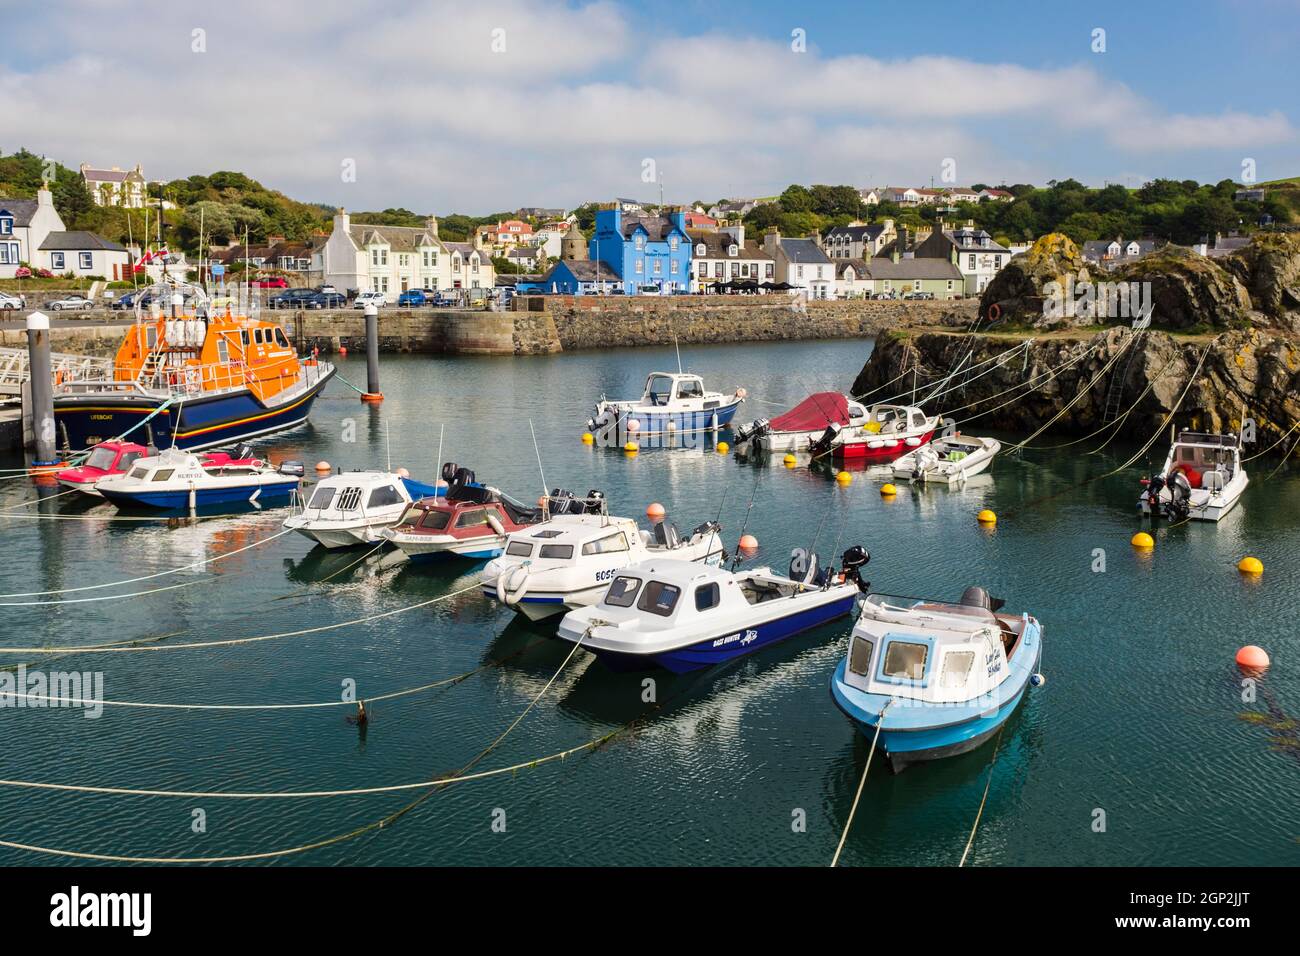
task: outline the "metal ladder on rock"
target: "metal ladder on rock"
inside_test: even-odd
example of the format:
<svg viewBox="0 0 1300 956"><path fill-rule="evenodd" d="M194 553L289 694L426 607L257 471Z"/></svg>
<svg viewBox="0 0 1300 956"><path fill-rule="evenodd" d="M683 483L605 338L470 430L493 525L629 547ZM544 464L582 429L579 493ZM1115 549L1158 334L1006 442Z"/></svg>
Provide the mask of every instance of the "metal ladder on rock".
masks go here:
<svg viewBox="0 0 1300 956"><path fill-rule="evenodd" d="M1109 382L1102 419L1102 426L1112 423L1118 416L1123 399L1124 390L1130 369L1138 352L1136 342L1130 342L1129 347L1129 354L1121 369L1117 366ZM1134 337L1144 335L1144 331L1139 330L1133 333Z"/></svg>

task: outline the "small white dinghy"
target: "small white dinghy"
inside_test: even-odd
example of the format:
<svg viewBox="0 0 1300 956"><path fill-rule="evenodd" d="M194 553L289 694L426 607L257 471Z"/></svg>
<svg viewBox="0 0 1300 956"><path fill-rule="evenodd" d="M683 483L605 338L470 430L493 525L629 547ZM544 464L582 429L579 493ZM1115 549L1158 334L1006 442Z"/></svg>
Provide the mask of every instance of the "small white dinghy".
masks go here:
<svg viewBox="0 0 1300 956"><path fill-rule="evenodd" d="M1002 445L995 439L954 434L938 438L896 460L892 465L894 478L929 484L958 485L988 469Z"/></svg>
<svg viewBox="0 0 1300 956"><path fill-rule="evenodd" d="M815 558L809 561L801 548L792 557L790 577L776 574L768 567L738 572L674 559L655 558L625 567L612 581L599 604L570 611L559 625L558 636L592 651L613 670L629 670L657 666L679 673L716 665L753 652L849 613L863 586L857 573L868 558L864 549L856 547L845 553L845 574L836 574L834 569L818 570Z"/></svg>
<svg viewBox="0 0 1300 956"><path fill-rule="evenodd" d="M367 470L330 475L319 482L304 506L285 519L282 527L294 530L328 549L380 542L382 531L396 524L413 501L436 494L438 489L387 471Z"/></svg>
<svg viewBox="0 0 1300 956"><path fill-rule="evenodd" d="M1156 517L1163 516L1176 521L1191 519L1217 522L1235 506L1248 484L1248 478L1241 461L1241 438L1239 434L1220 435L1183 430L1174 440L1161 473L1141 481L1145 488L1138 501L1141 514Z"/></svg>
<svg viewBox="0 0 1300 956"><path fill-rule="evenodd" d="M657 523L652 531L641 530L634 519L608 516L603 495L590 495L585 499L553 494L546 500L550 521L508 535L503 553L484 567L481 590L484 595L510 607L536 621L598 602L618 572L628 565L652 557L670 557L689 562L720 563L724 554L719 525L714 520L702 524L683 539L667 520Z"/></svg>

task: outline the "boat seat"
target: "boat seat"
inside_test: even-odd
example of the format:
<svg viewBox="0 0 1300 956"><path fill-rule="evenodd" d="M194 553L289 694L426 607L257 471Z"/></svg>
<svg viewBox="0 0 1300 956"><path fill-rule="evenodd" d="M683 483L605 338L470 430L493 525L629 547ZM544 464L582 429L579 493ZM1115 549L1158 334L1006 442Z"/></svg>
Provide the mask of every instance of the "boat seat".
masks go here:
<svg viewBox="0 0 1300 956"><path fill-rule="evenodd" d="M654 538L657 546L668 549L676 548L681 544L679 532L675 525L663 519L654 525Z"/></svg>
<svg viewBox="0 0 1300 956"><path fill-rule="evenodd" d="M1201 487L1212 493L1222 491L1226 482L1226 478L1223 472L1217 470L1205 472L1202 476Z"/></svg>

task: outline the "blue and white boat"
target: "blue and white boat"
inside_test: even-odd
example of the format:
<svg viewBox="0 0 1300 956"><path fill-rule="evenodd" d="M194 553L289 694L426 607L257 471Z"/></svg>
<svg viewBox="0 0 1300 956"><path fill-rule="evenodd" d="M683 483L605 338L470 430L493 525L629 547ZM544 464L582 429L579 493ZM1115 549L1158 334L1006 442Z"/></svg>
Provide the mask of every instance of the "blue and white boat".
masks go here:
<svg viewBox="0 0 1300 956"><path fill-rule="evenodd" d="M766 567L738 572L674 559L652 559L625 567L613 580L599 604L569 612L559 625L558 636L589 649L614 670L636 670L656 666L680 673L720 664L756 651L850 613L861 591L856 568L841 576L802 565L802 573L782 577Z"/></svg>
<svg viewBox="0 0 1300 956"><path fill-rule="evenodd" d="M595 415L587 422L588 430L594 433L617 432L658 433L672 431L683 433L721 429L730 423L746 394L742 387L730 395L706 391L701 376L688 373L653 372L647 378L643 396L636 400L614 401L603 398L595 405Z"/></svg>
<svg viewBox="0 0 1300 956"><path fill-rule="evenodd" d="M284 462L277 468L259 459L248 457L202 456L169 447L155 456L138 459L128 473L111 475L96 483L95 490L107 500L120 508L142 507L169 510L193 510L209 506L250 506L254 508L287 505L298 490L304 474L301 462Z"/></svg>
<svg viewBox="0 0 1300 956"><path fill-rule="evenodd" d="M1042 626L1026 612L1018 616L998 613L1003 604L978 587L968 588L958 603L875 594L868 595L852 634L846 658L838 666L830 683L833 701L871 740L875 738L897 773L911 764L972 751L996 733L1018 706L1030 684L1042 682L1037 670L1041 652Z"/></svg>

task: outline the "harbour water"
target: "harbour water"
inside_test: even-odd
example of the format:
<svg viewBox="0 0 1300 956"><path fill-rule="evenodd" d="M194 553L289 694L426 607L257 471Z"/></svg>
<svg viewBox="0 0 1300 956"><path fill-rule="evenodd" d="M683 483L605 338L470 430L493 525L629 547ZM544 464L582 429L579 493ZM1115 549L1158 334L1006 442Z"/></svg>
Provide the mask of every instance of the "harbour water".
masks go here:
<svg viewBox="0 0 1300 956"><path fill-rule="evenodd" d="M858 542L873 553L866 575L878 590L953 599L974 583L1044 622L1044 686L1033 689L1004 732L970 865L1295 864L1300 857L1300 734L1285 718L1300 719L1300 642L1293 622L1300 581L1300 479L1266 459L1250 464L1252 483L1238 509L1222 522L1155 529L1156 547L1145 557L1129 548L1141 463L1111 478L1073 486L1124 461L1135 449L1117 442L1090 456L1094 441L999 457L988 479L959 490L901 488L892 501L864 474L845 487L809 469L742 464L709 448L647 450L634 457L578 441L595 398L638 396L647 372L677 367L672 348L516 358L384 357L381 406L366 406L342 383L331 384L306 429L261 443L261 454L357 468L391 463L432 480L441 454L526 501L542 490L529 423L534 428L548 486L604 490L614 512L639 516L656 500L683 529L720 515L730 545L746 518L762 549L755 562L785 569L791 547L815 545L825 559ZM451 600L345 627L319 628L399 610L473 583L477 565L349 566L364 552L318 552L294 534L233 554L278 531L283 511L185 524L101 521L109 509L62 497L27 507L35 493L28 479L1 481L0 645L62 647L163 637L140 651L55 657L5 653L4 663L102 673L107 701L264 705L338 701L348 680L370 698L485 667L458 683L373 704L365 732L347 722L348 708L212 711L107 706L92 720L79 709L2 708L2 779L192 791L338 790L425 781L460 769L523 713L570 649L470 591ZM634 730L569 758L443 788L386 828L268 864L716 864L826 865L836 849L869 746L831 703L827 685L851 628L847 619L722 668L693 675L613 674L580 650L518 726L474 770L524 763L582 744L647 714ZM426 790L314 799L234 800L57 792L0 785L0 841L128 857L207 857L265 853L343 835L402 808ZM988 781L993 744L896 776L873 764L841 865L956 865ZM712 388L749 390L738 421L773 413L820 389L847 389L871 344L839 341L692 347L682 358ZM1247 704L1232 655L1247 642L1266 647L1274 661ZM0 848L0 865L60 864L68 858ZM200 569L107 588L93 588L223 556ZM309 631L251 643L186 650L175 645ZM1262 559L1266 574L1251 582L1234 569L1247 553ZM340 359L342 375L364 384L364 357ZM992 531L974 521L982 507L1002 516ZM645 702L645 677L654 676L657 707Z"/></svg>

